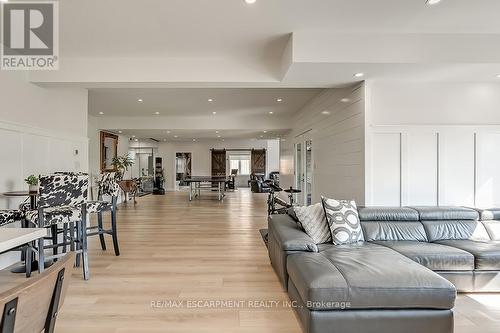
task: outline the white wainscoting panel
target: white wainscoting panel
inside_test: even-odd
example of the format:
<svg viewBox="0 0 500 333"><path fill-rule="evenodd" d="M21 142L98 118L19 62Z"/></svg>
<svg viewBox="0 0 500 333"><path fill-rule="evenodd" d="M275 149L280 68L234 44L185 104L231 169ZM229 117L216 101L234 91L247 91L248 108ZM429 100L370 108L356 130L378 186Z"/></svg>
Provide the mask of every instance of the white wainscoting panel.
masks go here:
<svg viewBox="0 0 500 333"><path fill-rule="evenodd" d="M454 129L439 132L439 205L443 206L452 205L474 206L475 182L475 147L474 132L469 130L460 130Z"/></svg>
<svg viewBox="0 0 500 333"><path fill-rule="evenodd" d="M395 205L399 206L401 203L401 133L373 133L371 139L371 191L370 196L371 200L370 204L376 206Z"/></svg>
<svg viewBox="0 0 500 333"><path fill-rule="evenodd" d="M485 208L490 207L500 207L500 133L478 133L476 140L477 147L476 152L476 206Z"/></svg>
<svg viewBox="0 0 500 333"><path fill-rule="evenodd" d="M437 158L438 154L437 147L437 133L432 131L410 131L402 135L402 205L411 205L415 206L422 205L437 205L438 186L437 185L438 174L437 165Z"/></svg>

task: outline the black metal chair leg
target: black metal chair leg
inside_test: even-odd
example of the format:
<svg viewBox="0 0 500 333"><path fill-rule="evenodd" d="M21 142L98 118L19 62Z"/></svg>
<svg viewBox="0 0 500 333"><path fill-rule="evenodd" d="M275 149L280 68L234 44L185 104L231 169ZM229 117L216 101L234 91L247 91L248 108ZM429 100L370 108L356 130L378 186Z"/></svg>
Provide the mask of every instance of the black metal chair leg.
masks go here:
<svg viewBox="0 0 500 333"><path fill-rule="evenodd" d="M55 246L54 245L58 244L57 223L56 225L51 225L51 235L52 245L54 246L52 250L53 251L53 255L56 256L58 253L58 248ZM55 262L58 260L55 257L53 261Z"/></svg>
<svg viewBox="0 0 500 333"><path fill-rule="evenodd" d="M87 217L83 216L82 221L81 234L82 254L82 258L83 270L84 280L89 280L90 276L89 267L88 255L87 238L86 218Z"/></svg>
<svg viewBox="0 0 500 333"><path fill-rule="evenodd" d="M111 212L111 217L112 233L112 237L115 254L117 256L121 255L120 254L119 248L117 235L116 218L116 211L114 208Z"/></svg>
<svg viewBox="0 0 500 333"><path fill-rule="evenodd" d="M63 226L63 245L62 252L65 253L67 252L67 246L68 228L68 224L65 223Z"/></svg>
<svg viewBox="0 0 500 333"><path fill-rule="evenodd" d="M26 276L28 279L31 275L32 265L32 254L31 243L27 245L25 251L25 262Z"/></svg>
<svg viewBox="0 0 500 333"><path fill-rule="evenodd" d="M104 235L102 232L103 230L103 214L100 210L97 215L98 223L98 229L100 241L101 246L102 250L106 250L106 245Z"/></svg>
<svg viewBox="0 0 500 333"><path fill-rule="evenodd" d="M45 239L41 238L38 241L38 272L41 273L44 271L45 258L44 253L44 240Z"/></svg>
<svg viewBox="0 0 500 333"><path fill-rule="evenodd" d="M75 251L80 251L81 249L82 244L81 243L81 221L75 223ZM81 253L77 253L75 257L75 265L76 267L80 267L81 259Z"/></svg>

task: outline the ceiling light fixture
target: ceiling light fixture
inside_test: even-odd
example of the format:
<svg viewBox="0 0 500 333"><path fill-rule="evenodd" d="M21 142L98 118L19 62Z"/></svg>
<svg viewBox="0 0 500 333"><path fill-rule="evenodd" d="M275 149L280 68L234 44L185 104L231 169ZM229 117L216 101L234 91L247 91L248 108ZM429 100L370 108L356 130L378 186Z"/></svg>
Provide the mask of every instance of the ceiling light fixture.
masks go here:
<svg viewBox="0 0 500 333"><path fill-rule="evenodd" d="M276 100L277 102L281 102L284 100L281 98L277 98Z"/></svg>
<svg viewBox="0 0 500 333"><path fill-rule="evenodd" d="M215 115L218 113L215 111L213 111L212 114Z"/></svg>
<svg viewBox="0 0 500 333"><path fill-rule="evenodd" d="M174 138L178 138L178 135L174 135Z"/></svg>
<svg viewBox="0 0 500 333"><path fill-rule="evenodd" d="M166 133L169 134L172 132L169 130L167 130Z"/></svg>
<svg viewBox="0 0 500 333"><path fill-rule="evenodd" d="M441 2L441 0L427 0L426 3L428 5L435 5Z"/></svg>
<svg viewBox="0 0 500 333"><path fill-rule="evenodd" d="M500 74L497 74L496 77L499 78L500 78Z"/></svg>
<svg viewBox="0 0 500 333"><path fill-rule="evenodd" d="M267 130L264 130L263 133L267 133Z"/></svg>
<svg viewBox="0 0 500 333"><path fill-rule="evenodd" d="M138 102L143 102L143 99L140 99L139 97Z"/></svg>
<svg viewBox="0 0 500 333"><path fill-rule="evenodd" d="M217 134L220 132L218 130L214 132Z"/></svg>
<svg viewBox="0 0 500 333"><path fill-rule="evenodd" d="M210 99L209 97L208 102L213 102L215 100L211 98Z"/></svg>
<svg viewBox="0 0 500 333"><path fill-rule="evenodd" d="M103 115L105 113L103 112L99 112L99 115Z"/></svg>
<svg viewBox="0 0 500 333"><path fill-rule="evenodd" d="M221 136L219 135L216 136L219 138L221 138Z"/></svg>
<svg viewBox="0 0 500 333"><path fill-rule="evenodd" d="M256 3L256 0L244 0L246 4L251 4L249 5Z"/></svg>
<svg viewBox="0 0 500 333"><path fill-rule="evenodd" d="M330 115L331 114L330 111L325 110L321 112L323 115Z"/></svg>
<svg viewBox="0 0 500 333"><path fill-rule="evenodd" d="M117 132L120 133L120 134L124 132L120 130Z"/></svg>
<svg viewBox="0 0 500 333"><path fill-rule="evenodd" d="M168 141L166 140L168 139L163 139L164 142Z"/></svg>
<svg viewBox="0 0 500 333"><path fill-rule="evenodd" d="M354 77L359 78L364 77L365 74L361 72L357 73L356 74L355 72Z"/></svg>
<svg viewBox="0 0 500 333"><path fill-rule="evenodd" d="M160 112L156 112L153 114L158 115L160 114Z"/></svg>
<svg viewBox="0 0 500 333"><path fill-rule="evenodd" d="M342 97L341 102L345 103L350 102L350 99L348 98L343 98Z"/></svg>
<svg viewBox="0 0 500 333"><path fill-rule="evenodd" d="M138 141L137 137L134 141L137 142L138 142Z"/></svg>
<svg viewBox="0 0 500 333"><path fill-rule="evenodd" d="M193 142L197 141L195 140L197 139L193 139Z"/></svg>
<svg viewBox="0 0 500 333"><path fill-rule="evenodd" d="M270 113L272 116L273 112L274 111L269 111L269 115Z"/></svg>
<svg viewBox="0 0 500 333"><path fill-rule="evenodd" d="M135 138L137 136L133 135L132 134L132 138Z"/></svg>
<svg viewBox="0 0 500 333"><path fill-rule="evenodd" d="M260 138L263 138L262 134L261 136L260 134Z"/></svg>

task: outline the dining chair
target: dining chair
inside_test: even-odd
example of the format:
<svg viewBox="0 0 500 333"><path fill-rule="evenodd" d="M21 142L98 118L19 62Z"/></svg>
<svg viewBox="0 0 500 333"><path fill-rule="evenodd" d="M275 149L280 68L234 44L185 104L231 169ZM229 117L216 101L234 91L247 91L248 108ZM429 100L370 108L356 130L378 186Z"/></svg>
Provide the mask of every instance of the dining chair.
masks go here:
<svg viewBox="0 0 500 333"><path fill-rule="evenodd" d="M120 187L116 180L115 172L111 172L107 173L104 173L99 176L97 180L98 192L98 200L94 201L88 201L86 206L87 213L97 213L97 226L91 226L87 228L87 235L92 236L99 235L102 250L106 250L105 235L107 234L112 236L114 251L116 256L120 255L117 235L116 214L118 197L120 193ZM109 210L111 217L111 229L104 229L103 224L103 213ZM108 197L109 201L104 200L104 197Z"/></svg>
<svg viewBox="0 0 500 333"><path fill-rule="evenodd" d="M23 221L24 217L24 213L19 210L0 210L0 227L2 227L19 221ZM21 251L21 260L25 260L26 270L25 268L26 273L26 277L30 277L31 271L32 253L33 249L30 243L18 247L10 250L11 251Z"/></svg>
<svg viewBox="0 0 500 333"><path fill-rule="evenodd" d="M41 274L31 279L0 294L0 305L1 317L0 332L4 333L25 332L38 332L53 333L58 313L62 306L68 285L70 281L71 273L74 260L74 253L68 253L65 257Z"/></svg>
<svg viewBox="0 0 500 333"><path fill-rule="evenodd" d="M31 225L41 228L49 228L51 231L51 245L45 245L45 239L39 239L38 244L39 273L44 271L44 259L57 259L62 256L66 250L66 246L70 244L70 249L77 254L76 266L79 266L80 256L83 264L83 271L84 279L88 280L90 276L89 272L86 227L86 207L88 188L88 175L66 174L53 174L39 176L39 192L38 209L26 212L25 217L26 221ZM58 240L58 229L66 229L69 225L69 235L64 235L61 243ZM44 249L53 249L53 256L45 256ZM58 247L63 247L63 253L58 254Z"/></svg>

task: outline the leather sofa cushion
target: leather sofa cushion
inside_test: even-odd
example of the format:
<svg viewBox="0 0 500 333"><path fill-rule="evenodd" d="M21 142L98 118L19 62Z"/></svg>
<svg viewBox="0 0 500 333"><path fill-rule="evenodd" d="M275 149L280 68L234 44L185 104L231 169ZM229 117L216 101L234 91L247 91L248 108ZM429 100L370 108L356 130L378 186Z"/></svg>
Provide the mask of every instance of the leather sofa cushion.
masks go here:
<svg viewBox="0 0 500 333"><path fill-rule="evenodd" d="M429 241L431 242L443 240L469 240L486 241L490 240L489 234L482 223L474 220L438 220L436 221L422 221Z"/></svg>
<svg viewBox="0 0 500 333"><path fill-rule="evenodd" d="M382 242L375 242L380 245L388 247L424 266L434 271L470 271L474 270L474 256L470 253L457 248L434 243L410 241L380 241Z"/></svg>
<svg viewBox="0 0 500 333"><path fill-rule="evenodd" d="M339 304L348 304L348 309L449 309L453 308L456 295L456 288L449 282L435 273L400 254L386 247L371 243L362 242L353 244L340 245L318 253L307 253L293 254L288 257L287 268L290 280L297 289L303 301L310 310L340 310Z"/></svg>
<svg viewBox="0 0 500 333"><path fill-rule="evenodd" d="M500 241L500 221L496 220L494 221L486 221L482 222L486 229L489 235L491 240L496 241Z"/></svg>
<svg viewBox="0 0 500 333"><path fill-rule="evenodd" d="M434 206L416 206L414 207L410 207L418 211L421 221L446 220L479 220L479 213L475 210L469 208L452 206L442 206L438 207Z"/></svg>
<svg viewBox="0 0 500 333"><path fill-rule="evenodd" d="M404 207L360 207L358 209L360 221L419 221L419 216L418 212L413 209Z"/></svg>
<svg viewBox="0 0 500 333"><path fill-rule="evenodd" d="M481 221L500 220L500 208L493 208L489 209L475 209L479 212Z"/></svg>
<svg viewBox="0 0 500 333"><path fill-rule="evenodd" d="M295 221L289 216L285 214L278 214L272 215L268 218L268 224L269 232L276 240L282 251L304 251L317 252L318 250L316 243L302 230L299 227Z"/></svg>
<svg viewBox="0 0 500 333"><path fill-rule="evenodd" d="M484 271L491 270L500 270L500 242L482 242L466 240L448 240L446 241L440 241L437 243L441 244L454 247L468 252L474 255L475 259L475 269Z"/></svg>
<svg viewBox="0 0 500 333"><path fill-rule="evenodd" d="M427 242L427 237L424 228L421 222L415 221L363 221L361 223L365 240L366 241L416 241Z"/></svg>

